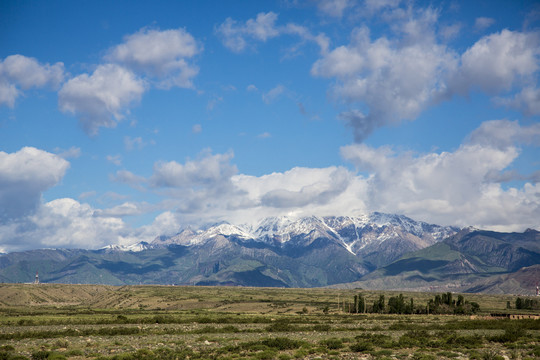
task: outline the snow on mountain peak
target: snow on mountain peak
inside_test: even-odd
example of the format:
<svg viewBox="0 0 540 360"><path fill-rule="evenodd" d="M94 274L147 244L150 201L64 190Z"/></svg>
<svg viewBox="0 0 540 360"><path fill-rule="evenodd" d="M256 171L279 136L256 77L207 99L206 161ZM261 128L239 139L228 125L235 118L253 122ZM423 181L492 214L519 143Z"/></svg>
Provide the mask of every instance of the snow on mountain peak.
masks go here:
<svg viewBox="0 0 540 360"><path fill-rule="evenodd" d="M360 249L377 244L383 244L386 240L412 235L416 238L418 243L429 244L439 241L446 237L454 234L459 229L448 227L444 227L415 221L405 216L380 213L376 212L371 214L353 217L349 216L331 216L321 217L313 216L297 218L288 216L272 217L265 218L253 225L235 225L224 222L207 226L194 232L190 227L172 237L158 237L151 243L158 246L179 245L188 246L204 244L213 239L225 240L232 237L241 240L251 240L275 245L284 244L292 240L307 245L318 238L325 238L340 244L353 254L357 254Z"/></svg>

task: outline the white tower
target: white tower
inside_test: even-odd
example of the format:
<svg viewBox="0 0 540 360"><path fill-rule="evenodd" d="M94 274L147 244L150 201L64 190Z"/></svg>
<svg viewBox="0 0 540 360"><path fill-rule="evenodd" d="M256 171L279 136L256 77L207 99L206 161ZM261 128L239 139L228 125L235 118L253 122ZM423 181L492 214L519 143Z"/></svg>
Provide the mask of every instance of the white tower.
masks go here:
<svg viewBox="0 0 540 360"><path fill-rule="evenodd" d="M34 284L36 284L36 285L40 283L39 280L39 278L38 271L36 271L35 279Z"/></svg>

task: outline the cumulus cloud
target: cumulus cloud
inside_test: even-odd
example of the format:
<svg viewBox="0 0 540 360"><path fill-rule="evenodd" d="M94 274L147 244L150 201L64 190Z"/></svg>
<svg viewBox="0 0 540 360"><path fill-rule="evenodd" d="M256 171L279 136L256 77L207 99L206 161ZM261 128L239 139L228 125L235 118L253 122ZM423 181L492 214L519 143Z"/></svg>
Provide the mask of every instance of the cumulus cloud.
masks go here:
<svg viewBox="0 0 540 360"><path fill-rule="evenodd" d="M108 61L118 63L136 72L144 74L158 80L157 86L168 89L173 86L188 88L193 87L192 79L198 74L199 68L190 62L202 49L193 36L183 29L174 29L161 31L145 28L136 33L126 36L123 43L110 49L104 58Z"/></svg>
<svg viewBox="0 0 540 360"><path fill-rule="evenodd" d="M317 3L317 7L319 11L323 13L332 17L338 18L342 17L345 10L353 5L354 1L348 0L318 0Z"/></svg>
<svg viewBox="0 0 540 360"><path fill-rule="evenodd" d="M42 193L60 182L69 166L69 162L58 156L32 147L25 147L18 151L13 153L0 152L0 224L6 223L15 219L31 214L37 210L40 206Z"/></svg>
<svg viewBox="0 0 540 360"><path fill-rule="evenodd" d="M341 167L315 168L294 168L287 171L258 176L240 174L232 163L233 153L215 154L204 152L195 160L189 160L182 164L175 161L155 163L152 177L135 179L148 189L168 199L163 208L172 211L167 216L175 219L170 222L176 224L203 223L224 220L236 223L253 223L266 216L357 215L373 211L400 213L422 220L447 225L472 226L503 231L521 231L528 227L537 227L540 208L539 173L521 174L511 167L519 157L521 145L536 146L540 143L540 128L536 124L524 126L515 121L495 120L484 123L467 137L457 150L449 152L418 154L410 152L398 152L389 146L374 148L361 143L341 148L341 156L356 167L357 172ZM508 183L515 180L525 181L524 185L510 188Z"/></svg>
<svg viewBox="0 0 540 360"><path fill-rule="evenodd" d="M215 33L221 38L223 45L233 52L242 52L251 45L253 41L265 42L270 39L283 35L293 35L297 36L302 40L316 43L320 48L322 53L327 51L329 44L329 39L323 34L314 35L305 27L296 24L290 23L284 26L275 25L279 15L271 11L267 13L258 13L255 19L249 19L244 23L228 18L221 24L215 28Z"/></svg>
<svg viewBox="0 0 540 360"><path fill-rule="evenodd" d="M540 144L540 124L538 123L527 126L521 126L518 121L500 120L484 121L478 129L474 130L470 135L468 141L472 144L478 144L483 146L487 146L499 149L503 149L517 144L536 145Z"/></svg>
<svg viewBox="0 0 540 360"><path fill-rule="evenodd" d="M65 83L58 93L60 111L77 115L80 123L84 130L90 135L96 135L100 127L113 128L128 112L131 105L139 101L146 88L144 81L137 77L129 70L114 64L99 65L91 75L83 74L71 79Z"/></svg>
<svg viewBox="0 0 540 360"><path fill-rule="evenodd" d="M540 89L532 86L528 86L523 88L520 92L516 94L512 97L503 98L501 97L495 98L495 103L523 112L527 116L535 116L540 115Z"/></svg>
<svg viewBox="0 0 540 360"><path fill-rule="evenodd" d="M222 218L235 222L254 222L262 217L288 215L293 216L358 215L366 212L365 201L367 191L365 179L342 167L314 168L305 168L297 167L287 171L265 175L259 177L240 174L233 177L232 182L238 191L236 197L229 199L228 211L222 214Z"/></svg>
<svg viewBox="0 0 540 360"><path fill-rule="evenodd" d="M93 216L96 217L105 217L122 218L128 216L138 215L143 214L149 212L149 210L155 208L149 204L143 203L125 202L125 203L106 209L98 209L94 211Z"/></svg>
<svg viewBox="0 0 540 360"><path fill-rule="evenodd" d="M355 142L361 142L379 127L398 123L404 120L415 120L426 108L457 95L467 96L471 91L482 91L492 96L505 95L494 99L496 103L513 108L533 116L540 113L537 82L540 65L540 33L504 30L482 37L461 55L440 41L440 37L447 40L456 35L460 28L459 24L437 29L438 12L432 9L416 9L409 7L388 11L387 18L391 32L373 40L369 28L362 26L352 31L350 44L339 46L329 51L313 64L311 71L312 76L335 79L331 94L338 100L346 104L349 109L343 111L340 116L353 131ZM490 19L478 20L479 24L488 24Z"/></svg>
<svg viewBox="0 0 540 360"><path fill-rule="evenodd" d="M515 122L503 121L486 122L478 129L454 152L431 153L420 155L408 153L395 153L391 147L373 148L363 144L347 146L341 149L343 157L354 164L358 169L370 173L367 182L369 198L366 200L368 208L395 213L404 213L412 217L441 224L470 225L497 230L523 230L527 227L535 227L540 209L540 185L527 183L521 188L512 188L506 189L497 181L509 174L504 171L519 157L519 150L516 145L536 141L538 136L536 126L522 127ZM506 130L508 137L501 137ZM507 180L514 180L516 173Z"/></svg>
<svg viewBox="0 0 540 360"><path fill-rule="evenodd" d="M210 150L206 150L196 160L189 160L182 164L175 161L165 162L159 162L154 165L153 174L149 181L152 187L158 187L183 188L192 187L209 186L213 187L229 182L232 175L238 171L235 165L229 164L234 155L230 152L223 154L211 154Z"/></svg>
<svg viewBox="0 0 540 360"><path fill-rule="evenodd" d="M506 30L483 37L461 55L461 64L458 72L449 85L452 91L465 94L472 89L478 88L491 95L510 90L514 84L529 80L531 76L539 70L540 44L540 33L531 32L527 33Z"/></svg>
<svg viewBox="0 0 540 360"><path fill-rule="evenodd" d="M132 243L134 239L130 237L131 231L121 219L116 217L104 217L94 216L94 210L89 204L82 204L73 199L64 198L54 200L40 206L34 215L28 216L0 227L0 238L3 245L11 251L24 250L30 248L54 248L58 247L67 248L80 248L93 249L102 247L109 244L116 244L120 243L128 238Z"/></svg>
<svg viewBox="0 0 540 360"><path fill-rule="evenodd" d="M48 64L40 64L36 59L20 55L10 55L0 62L0 105L4 104L10 107L14 106L17 97L21 95L21 90L27 90L31 88L38 88L49 87L55 89L62 83L65 75L63 63L59 62L52 65Z"/></svg>
<svg viewBox="0 0 540 360"><path fill-rule="evenodd" d="M335 199L340 194L346 190L350 181L350 177L348 171L342 168L336 168L324 181L314 182L310 184L306 184L297 190L291 190L284 188L273 189L267 192L260 198L261 206L265 206L275 208L294 208L303 207L310 205L326 204Z"/></svg>
<svg viewBox="0 0 540 360"><path fill-rule="evenodd" d="M372 41L368 27L358 28L353 32L351 42L348 46L339 46L324 56L313 65L311 72L316 77L336 78L338 82L333 90L334 94L352 104L362 104L370 110L366 114L356 109L345 112L341 116L353 129L356 141L361 142L376 128L406 119L414 120L445 88L445 75L457 65L455 55L444 46L436 43L433 26L438 16L432 11L426 10L400 25L401 36L397 40L381 37Z"/></svg>
<svg viewBox="0 0 540 360"><path fill-rule="evenodd" d="M259 13L256 18L247 20L244 24L240 24L231 18L227 18L223 23L216 28L216 32L221 38L224 46L235 52L241 52L248 46L247 38L252 38L259 41L266 41L267 39L276 37L280 34L275 25L278 15L272 11L267 13Z"/></svg>
<svg viewBox="0 0 540 360"><path fill-rule="evenodd" d="M95 248L110 244L127 244L143 240L148 241L161 234L174 234L181 226L226 220L235 223L253 223L266 216L358 215L373 211L400 213L420 220L447 225L472 226L501 231L522 231L528 227L537 227L540 210L540 173L522 174L512 167L520 155L520 146L538 146L540 142L540 124L522 125L515 121L496 120L486 122L472 132L456 150L448 152L433 152L422 154L399 152L389 146L371 147L362 143L341 147L341 156L356 167L356 172L345 167L307 168L296 167L290 170L258 176L240 174L233 162L233 153L214 154L209 150L203 151L197 158L183 162L171 161L155 163L152 176L146 177L138 176L126 170L120 170L110 179L127 183L144 191L151 191L164 199L156 204L139 203L128 201L106 209L96 209L72 199L60 199L44 204L40 202L41 192L59 182L69 164L58 156L30 148L11 154L0 153L0 190L1 208L13 210L0 224L0 239L5 249L13 250L36 247L76 247ZM124 224L123 217L145 214L163 210L150 225L134 228ZM15 211L5 196L13 190L20 199L31 199L24 211ZM526 181L523 185L508 185L513 180Z"/></svg>

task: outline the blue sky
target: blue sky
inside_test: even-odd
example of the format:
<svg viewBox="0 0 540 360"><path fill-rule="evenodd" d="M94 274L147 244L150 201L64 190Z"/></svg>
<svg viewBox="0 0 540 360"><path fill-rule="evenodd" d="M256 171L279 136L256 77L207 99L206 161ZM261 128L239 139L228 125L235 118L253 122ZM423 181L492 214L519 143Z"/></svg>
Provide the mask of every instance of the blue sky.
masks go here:
<svg viewBox="0 0 540 360"><path fill-rule="evenodd" d="M176 233L181 227L215 222L254 223L267 216L356 215L374 211L397 213L432 223L511 231L540 228L540 8L535 1L462 1L286 0L278 1L113 1L3 1L0 7L0 252L46 247L92 247L152 240L156 235Z"/></svg>

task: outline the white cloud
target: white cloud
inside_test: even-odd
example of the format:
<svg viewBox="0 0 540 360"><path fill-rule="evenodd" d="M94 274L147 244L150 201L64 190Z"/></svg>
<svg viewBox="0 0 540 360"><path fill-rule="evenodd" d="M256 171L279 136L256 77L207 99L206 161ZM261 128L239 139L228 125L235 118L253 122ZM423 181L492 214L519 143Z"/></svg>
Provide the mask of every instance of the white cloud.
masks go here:
<svg viewBox="0 0 540 360"><path fill-rule="evenodd" d="M305 27L296 24L290 23L284 26L277 26L276 22L279 15L271 11L267 13L258 13L255 19L249 19L244 23L240 23L235 20L228 18L220 25L216 27L215 32L221 39L224 46L230 50L236 52L242 52L251 45L251 41L258 41L265 42L270 39L283 35L296 35L302 40L316 43L320 48L322 53L327 51L329 44L329 39L323 34L314 35Z"/></svg>
<svg viewBox="0 0 540 360"><path fill-rule="evenodd" d="M506 30L500 32L489 35L482 38L462 54L460 69L449 85L452 91L465 94L471 89L479 88L489 94L496 94L502 91L508 91L517 83L530 80L531 76L539 70L540 42L540 33L525 33Z"/></svg>
<svg viewBox="0 0 540 360"><path fill-rule="evenodd" d="M94 197L98 194L97 193L96 191L86 191L88 192L84 192L79 195L78 198L81 200L89 198Z"/></svg>
<svg viewBox="0 0 540 360"><path fill-rule="evenodd" d="M196 124L192 126L192 133L194 134L198 134L202 132L202 128L201 124Z"/></svg>
<svg viewBox="0 0 540 360"><path fill-rule="evenodd" d="M350 0L317 0L317 7L319 11L332 17L341 18L345 10L353 5L354 1Z"/></svg>
<svg viewBox="0 0 540 360"><path fill-rule="evenodd" d="M35 214L0 227L0 242L11 251L24 250L30 248L56 248L54 247L95 249L110 244L117 244L130 235L130 230L121 219L114 217L104 217L94 216L94 210L87 204L82 204L72 199L64 198L52 201L40 206Z"/></svg>
<svg viewBox="0 0 540 360"><path fill-rule="evenodd" d="M540 128L537 124L526 126L507 120L487 121L471 133L457 150L450 152L415 154L408 152L398 153L389 146L376 148L361 144L342 147L342 157L356 166L356 173L341 167L315 168L294 168L288 171L258 176L239 174L232 162L233 153L221 154L203 153L197 160L189 160L182 164L173 161L155 163L153 175L147 179L139 177L136 181L167 199L162 209L177 210L167 216L174 218L173 224L198 224L223 220L235 223L253 223L263 217L286 215L294 216L357 215L372 211L380 211L405 214L417 219L445 225L473 226L502 231L521 231L528 227L538 226L537 219L540 212L540 184L536 173L523 175L514 170L509 170L519 157L521 145L540 145ZM509 187L507 182L515 180L526 181L522 187Z"/></svg>
<svg viewBox="0 0 540 360"><path fill-rule="evenodd" d="M215 107L218 104L222 102L223 102L223 97L217 96L208 101L207 106L207 110L212 111Z"/></svg>
<svg viewBox="0 0 540 360"><path fill-rule="evenodd" d="M272 136L269 132L266 132L259 134L257 137L262 139L269 138Z"/></svg>
<svg viewBox="0 0 540 360"><path fill-rule="evenodd" d="M110 217L121 218L126 216L130 216L143 214L154 208L154 207L145 203L140 203L127 202L113 207L108 209L98 209L94 211L93 216L96 217Z"/></svg>
<svg viewBox="0 0 540 360"><path fill-rule="evenodd" d="M5 104L10 107L14 106L16 99L21 93L18 87L24 90L32 88L38 88L49 87L54 89L60 85L64 78L64 67L63 63L59 62L53 65L48 64L40 64L36 59L20 55L10 55L0 62L0 105Z"/></svg>
<svg viewBox="0 0 540 360"><path fill-rule="evenodd" d="M150 184L154 187L186 188L191 187L214 187L219 186L230 181L230 177L237 172L236 166L230 164L230 161L234 156L232 152L212 155L209 149L201 153L198 159L194 160L189 160L182 164L175 161L165 162L159 162L154 165L154 172L150 180Z"/></svg>
<svg viewBox="0 0 540 360"><path fill-rule="evenodd" d="M55 151L59 157L66 159L71 158L77 158L81 156L81 149L78 147L72 146L72 147L66 150L59 148L55 148Z"/></svg>
<svg viewBox="0 0 540 360"><path fill-rule="evenodd" d="M202 47L197 43L193 36L183 29L174 29L161 31L145 28L134 34L126 36L123 43L110 49L104 59L118 63L133 70L157 79L159 87L168 88L175 86L186 88L193 87L192 79L198 74L198 67L188 62L202 51Z"/></svg>
<svg viewBox="0 0 540 360"><path fill-rule="evenodd" d="M486 122L470 136L467 142L453 152L432 153L421 155L414 155L410 153L397 154L389 147L374 148L361 144L342 147L342 156L356 165L358 169L370 173L367 182L369 198L365 200L369 209L374 210L406 214L414 218L441 224L469 225L501 231L522 231L526 228L538 226L538 215L540 211L540 185L527 183L521 188L503 188L494 175L503 176L505 171L518 157L520 150L514 145L538 141L538 127L520 127L517 123L505 121ZM501 136L506 132L509 140L504 140Z"/></svg>
<svg viewBox="0 0 540 360"><path fill-rule="evenodd" d="M407 120L414 120L428 107L459 94L465 96L471 91L480 90L490 95L503 94L507 97L496 98L495 102L518 110L533 116L540 112L538 104L538 72L540 68L540 32L522 32L505 30L481 38L461 55L439 41L438 36L448 40L459 32L460 24L437 28L438 12L432 9L418 9L407 7L394 9L385 13L391 32L376 39L371 38L370 30L364 26L353 30L349 44L339 46L329 51L313 64L311 71L313 76L335 79L332 92L336 100L345 104L349 109L343 111L340 116L353 130L355 141L361 142L377 128ZM479 24L488 24L489 20L479 20ZM387 4L392 7L398 4Z"/></svg>
<svg viewBox="0 0 540 360"><path fill-rule="evenodd" d="M339 167L317 168L303 168L297 167L282 173L274 173L258 177L246 175L236 175L231 179L237 191L236 197L230 198L227 210L222 212L221 217L232 222L254 222L262 217L288 215L293 216L358 215L366 212L364 200L367 196L366 182L361 176L357 176L344 168Z"/></svg>
<svg viewBox="0 0 540 360"><path fill-rule="evenodd" d="M60 182L69 166L69 162L56 155L31 147L25 147L14 153L10 153L0 152L0 223L5 223L32 213L38 208L41 202L41 196L44 191L56 185Z"/></svg>
<svg viewBox="0 0 540 360"><path fill-rule="evenodd" d="M520 144L540 144L540 124L538 123L527 126L522 126L516 121L498 120L489 121L483 122L480 127L471 133L468 140L472 144L476 144L502 149Z"/></svg>
<svg viewBox="0 0 540 360"><path fill-rule="evenodd" d="M116 182L129 184L130 185L141 190L143 190L143 189L140 184L145 183L146 179L143 177L136 175L129 171L125 170L118 170L115 175L110 175L110 180Z"/></svg>
<svg viewBox="0 0 540 360"><path fill-rule="evenodd" d="M334 94L352 104L358 103L368 107L369 111L366 115L358 110L346 111L341 115L353 129L356 141L363 141L375 128L407 119L414 120L445 88L444 78L456 65L455 55L444 46L436 43L433 25L437 18L436 14L427 10L399 25L400 36L397 41L382 37L371 41L369 28L363 27L355 30L352 35L351 43L347 46L341 46L329 52L314 64L311 71L314 76L336 78L338 82L333 90Z"/></svg>
<svg viewBox="0 0 540 360"><path fill-rule="evenodd" d="M115 127L118 121L122 119L132 104L138 102L145 90L145 83L128 70L117 65L111 64L99 65L92 75L83 74L71 79L65 83L59 92L59 106L61 111L78 115L81 126L89 135L96 135L100 127Z"/></svg>
<svg viewBox="0 0 540 360"><path fill-rule="evenodd" d="M120 166L122 162L122 156L118 154L116 155L108 155L106 156L106 160L117 166Z"/></svg>
<svg viewBox="0 0 540 360"><path fill-rule="evenodd" d="M251 84L247 86L246 90L249 92L254 92L258 91L258 89L255 85Z"/></svg>
<svg viewBox="0 0 540 360"><path fill-rule="evenodd" d="M274 26L278 16L275 12L270 12L266 13L258 13L256 19L249 19L243 24L238 24L238 22L228 17L224 22L216 28L216 32L222 39L224 45L231 50L237 52L243 51L248 46L246 38L252 38L256 40L265 42L268 39L276 37L279 35L279 30Z"/></svg>
<svg viewBox="0 0 540 360"><path fill-rule="evenodd" d="M182 225L207 223L224 220L234 223L252 223L266 216L357 215L372 211L380 211L405 214L413 218L439 224L472 226L501 231L522 231L528 227L537 227L540 210L540 176L537 172L523 176L511 168L519 157L521 145L539 146L540 128L537 124L525 126L506 120L497 120L484 123L469 135L459 148L451 152L416 154L408 152L397 152L389 146L376 148L361 144L346 146L341 149L342 157L356 166L357 173L343 167L301 168L259 176L240 174L233 162L233 153L213 154L207 149L198 158L180 163L173 161L155 163L152 176L145 178L124 170L118 171L112 180L123 181L144 191L151 191L164 199L157 204L137 203L124 200L122 204L104 209L96 209L71 199L60 199L44 204L40 202L40 193L59 182L69 164L57 156L31 148L12 154L1 153L0 189L15 190L18 206L21 198L31 198L30 206L23 211L12 213L0 226L0 244L9 251L39 247L74 247L95 248L110 244L127 244L143 240L148 241L161 234L174 234ZM121 218L149 213L157 210L164 211L150 224L135 229L127 225ZM510 187L500 183L518 179L527 182L519 187ZM1 208L13 210L0 190ZM92 193L83 196L96 196Z"/></svg>
<svg viewBox="0 0 540 360"><path fill-rule="evenodd" d="M495 103L523 112L527 116L533 116L540 115L540 89L532 86L528 86L523 88L520 92L516 94L512 97L502 98L500 97L494 99Z"/></svg>
<svg viewBox="0 0 540 360"><path fill-rule="evenodd" d="M262 94L262 98L265 103L269 104L274 101L286 91L286 89L283 85L279 84L267 92Z"/></svg>
<svg viewBox="0 0 540 360"><path fill-rule="evenodd" d="M461 30L462 26L460 23L455 23L457 24L454 24L442 27L440 31L440 35L446 40L451 40L457 37L459 34Z"/></svg>
<svg viewBox="0 0 540 360"><path fill-rule="evenodd" d="M0 80L0 104L4 104L12 108L14 107L16 99L20 94L21 93L17 90L16 86L4 80Z"/></svg>
<svg viewBox="0 0 540 360"><path fill-rule="evenodd" d="M493 18L483 17L479 17L475 19L475 22L474 26L477 31L482 31L488 28L495 23L495 20Z"/></svg>
<svg viewBox="0 0 540 360"><path fill-rule="evenodd" d="M146 145L142 138L143 137L137 137L133 138L129 136L125 136L124 139L124 145L126 150L128 151L132 151L136 149L140 150Z"/></svg>
<svg viewBox="0 0 540 360"><path fill-rule="evenodd" d="M400 5L401 0L365 0L365 5L369 12L372 13L380 10L386 8L395 8Z"/></svg>

